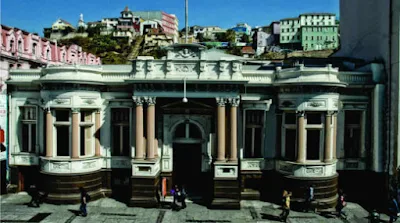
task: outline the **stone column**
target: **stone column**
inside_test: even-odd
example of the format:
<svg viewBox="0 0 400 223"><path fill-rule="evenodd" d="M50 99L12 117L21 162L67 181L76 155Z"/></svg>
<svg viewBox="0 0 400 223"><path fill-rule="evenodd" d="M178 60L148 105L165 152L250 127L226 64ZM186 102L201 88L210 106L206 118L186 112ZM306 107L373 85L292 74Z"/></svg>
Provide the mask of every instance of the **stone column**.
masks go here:
<svg viewBox="0 0 400 223"><path fill-rule="evenodd" d="M336 146L337 144L337 112L335 112L332 116L333 132L333 137L332 141L333 139L332 146L332 159L335 160L336 160L337 156Z"/></svg>
<svg viewBox="0 0 400 223"><path fill-rule="evenodd" d="M216 98L218 106L217 110L218 116L218 150L217 161L225 161L225 107L226 99L222 98Z"/></svg>
<svg viewBox="0 0 400 223"><path fill-rule="evenodd" d="M155 139L154 142L154 155L157 159L159 157L158 150L158 139Z"/></svg>
<svg viewBox="0 0 400 223"><path fill-rule="evenodd" d="M100 129L101 125L100 116L100 110L97 110L95 113L95 137L95 156L100 156Z"/></svg>
<svg viewBox="0 0 400 223"><path fill-rule="evenodd" d="M239 98L231 98L230 101L231 106L230 113L231 113L230 120L230 129L231 133L230 138L231 138L230 153L229 161L234 162L238 161L237 160L237 107L239 106L240 100Z"/></svg>
<svg viewBox="0 0 400 223"><path fill-rule="evenodd" d="M276 112L276 138L275 147L276 157L281 158L282 156L282 148L281 144L282 138L282 117L283 113L281 110L277 109L276 108L275 114Z"/></svg>
<svg viewBox="0 0 400 223"><path fill-rule="evenodd" d="M49 108L46 112L46 157L53 157L53 117Z"/></svg>
<svg viewBox="0 0 400 223"><path fill-rule="evenodd" d="M72 157L73 159L78 158L79 158L80 153L79 148L79 109L73 109L72 112Z"/></svg>
<svg viewBox="0 0 400 223"><path fill-rule="evenodd" d="M136 133L135 140L136 138L135 153L135 159L144 159L144 151L143 146L144 142L143 133L143 101L141 97L138 97L134 96L133 99L136 104Z"/></svg>
<svg viewBox="0 0 400 223"><path fill-rule="evenodd" d="M147 160L151 160L155 158L155 152L154 154L155 146L155 108L156 98L154 97L149 97L145 99L148 105L147 110Z"/></svg>
<svg viewBox="0 0 400 223"><path fill-rule="evenodd" d="M297 115L297 132L298 136L297 147L298 152L297 155L297 162L300 163L305 163L306 159L305 139L305 130L304 115L305 115L304 111L300 111ZM288 140L292 140L290 139L285 139Z"/></svg>
<svg viewBox="0 0 400 223"><path fill-rule="evenodd" d="M331 111L328 111L325 116L325 145L324 158L324 162L331 162L333 158L332 143L332 120L333 120Z"/></svg>

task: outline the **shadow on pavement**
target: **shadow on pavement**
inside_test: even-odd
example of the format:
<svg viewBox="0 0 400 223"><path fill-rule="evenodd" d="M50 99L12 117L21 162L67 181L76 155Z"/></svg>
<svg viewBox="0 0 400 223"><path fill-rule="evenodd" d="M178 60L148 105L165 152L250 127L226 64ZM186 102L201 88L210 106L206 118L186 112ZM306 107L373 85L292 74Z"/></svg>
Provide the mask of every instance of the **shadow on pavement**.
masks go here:
<svg viewBox="0 0 400 223"><path fill-rule="evenodd" d="M80 215L80 211L78 210L74 210L70 209L67 211L69 211L75 215L75 216L79 216Z"/></svg>
<svg viewBox="0 0 400 223"><path fill-rule="evenodd" d="M270 215L270 214L261 213L261 218L264 219L275 221L279 221L281 220L279 216Z"/></svg>

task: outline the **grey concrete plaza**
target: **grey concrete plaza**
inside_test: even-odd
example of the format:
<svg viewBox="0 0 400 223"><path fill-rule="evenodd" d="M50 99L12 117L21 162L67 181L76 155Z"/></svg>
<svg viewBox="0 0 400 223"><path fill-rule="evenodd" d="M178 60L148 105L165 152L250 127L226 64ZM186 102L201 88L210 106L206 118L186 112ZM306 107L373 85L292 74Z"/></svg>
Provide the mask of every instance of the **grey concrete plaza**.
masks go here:
<svg viewBox="0 0 400 223"><path fill-rule="evenodd" d="M121 222L150 223L173 222L220 223L259 222L278 222L277 218L281 211L278 205L259 201L241 201L242 210L210 210L205 207L189 201L187 208L178 212L167 209L148 209L127 207L126 204L107 198L93 201L88 204L88 217L82 217L76 214L80 205L61 205L43 204L38 208L30 207L26 204L30 201L30 196L23 192L16 194L7 194L1 196L1 209L0 222L35 222L48 223L52 222L56 223L101 222ZM347 216L347 220L326 216L327 217L312 213L306 213L291 211L287 222L304 222L308 223L319 222L326 222L330 223L339 222L369 222L368 217L368 212L357 204L349 203L345 209ZM384 222L388 222L389 218L385 215L380 215Z"/></svg>

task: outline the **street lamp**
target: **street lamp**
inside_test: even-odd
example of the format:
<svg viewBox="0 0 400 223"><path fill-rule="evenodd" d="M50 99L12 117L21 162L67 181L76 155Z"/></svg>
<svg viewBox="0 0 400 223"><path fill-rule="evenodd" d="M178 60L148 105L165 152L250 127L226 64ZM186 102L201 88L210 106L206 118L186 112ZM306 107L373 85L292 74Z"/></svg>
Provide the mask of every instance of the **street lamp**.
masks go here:
<svg viewBox="0 0 400 223"><path fill-rule="evenodd" d="M186 96L186 75L184 78L184 98L182 100L183 103L187 103L188 101L187 97Z"/></svg>

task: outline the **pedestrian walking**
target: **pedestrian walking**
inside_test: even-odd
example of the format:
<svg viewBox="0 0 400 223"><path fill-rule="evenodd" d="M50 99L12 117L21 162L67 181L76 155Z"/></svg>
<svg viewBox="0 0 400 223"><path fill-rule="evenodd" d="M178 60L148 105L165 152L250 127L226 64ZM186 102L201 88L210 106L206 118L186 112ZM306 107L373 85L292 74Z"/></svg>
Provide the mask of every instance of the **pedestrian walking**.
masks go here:
<svg viewBox="0 0 400 223"><path fill-rule="evenodd" d="M340 189L338 193L338 198L336 208L338 218L339 217L343 217L345 220L347 217L344 211L343 212L343 208L347 206L347 204L345 200L345 194L344 196L343 190Z"/></svg>
<svg viewBox="0 0 400 223"><path fill-rule="evenodd" d="M29 202L29 206L41 207L40 206L39 196L39 192L36 185L35 184L31 184L29 190L30 188L29 192L31 197L31 201Z"/></svg>
<svg viewBox="0 0 400 223"><path fill-rule="evenodd" d="M311 209L311 204L314 199L314 187L311 185L307 187L305 196L304 209L304 210L302 211L307 212Z"/></svg>
<svg viewBox="0 0 400 223"><path fill-rule="evenodd" d="M176 184L175 187L173 195L173 199L172 210L178 211L182 209L183 207L182 197L182 193L178 186Z"/></svg>
<svg viewBox="0 0 400 223"><path fill-rule="evenodd" d="M79 189L81 194L81 198L80 213L81 216L86 217L87 215L87 203L90 199L90 196L89 195L83 187L80 187Z"/></svg>
<svg viewBox="0 0 400 223"><path fill-rule="evenodd" d="M280 216L280 220L283 222L286 222L290 211L290 198L292 195L293 194L289 191L284 190L283 192L282 201L282 212Z"/></svg>
<svg viewBox="0 0 400 223"><path fill-rule="evenodd" d="M395 196L392 194L390 199L389 206L389 215L390 219L389 223L392 223L396 221L399 216L400 211L398 203Z"/></svg>

